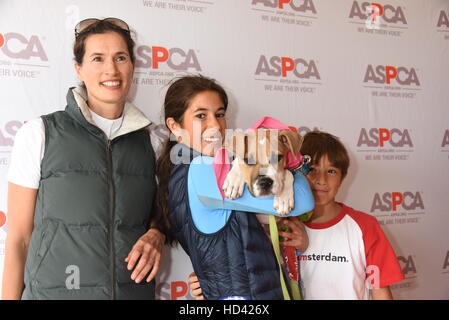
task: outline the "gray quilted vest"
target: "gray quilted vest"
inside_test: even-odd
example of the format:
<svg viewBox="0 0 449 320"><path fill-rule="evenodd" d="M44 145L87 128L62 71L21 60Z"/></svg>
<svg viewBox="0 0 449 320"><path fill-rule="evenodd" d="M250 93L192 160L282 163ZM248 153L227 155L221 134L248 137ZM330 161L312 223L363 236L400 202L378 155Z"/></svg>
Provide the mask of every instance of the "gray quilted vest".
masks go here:
<svg viewBox="0 0 449 320"><path fill-rule="evenodd" d="M155 174L155 158L148 131L139 125L150 122L146 119L134 128L128 127L129 131L108 141L102 130L86 121L71 89L68 93L66 109L42 117L45 127L45 153L41 165L41 178L36 205L33 230L26 260L23 299L154 299L155 281L137 284L130 278L132 271L128 271L125 259L135 243L149 228L152 204L156 189Z"/></svg>

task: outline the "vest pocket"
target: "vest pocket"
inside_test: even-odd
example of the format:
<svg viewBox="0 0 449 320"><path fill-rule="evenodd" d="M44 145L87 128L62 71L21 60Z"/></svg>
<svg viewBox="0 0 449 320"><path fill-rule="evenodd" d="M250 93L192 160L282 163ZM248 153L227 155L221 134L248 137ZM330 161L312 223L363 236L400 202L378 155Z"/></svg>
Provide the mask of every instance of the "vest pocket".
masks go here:
<svg viewBox="0 0 449 320"><path fill-rule="evenodd" d="M36 277L43 262L48 253L51 246L55 237L58 226L58 222L50 220L45 220L42 228L41 235L39 242L36 247L37 247L36 251L32 252L33 256L33 260L28 264L28 270L30 277L30 281L32 285L37 285Z"/></svg>
<svg viewBox="0 0 449 320"><path fill-rule="evenodd" d="M31 282L31 287L37 291L47 290L47 294L51 294L66 290L71 291L70 295L78 296L87 288L96 286L110 288L110 271L111 273L108 245L108 232L104 227L96 225L67 225L62 222L58 222L56 228L51 230L51 234L46 232L44 239L39 249L40 254L37 257L38 265L35 269L36 271ZM88 291L92 289L86 289Z"/></svg>

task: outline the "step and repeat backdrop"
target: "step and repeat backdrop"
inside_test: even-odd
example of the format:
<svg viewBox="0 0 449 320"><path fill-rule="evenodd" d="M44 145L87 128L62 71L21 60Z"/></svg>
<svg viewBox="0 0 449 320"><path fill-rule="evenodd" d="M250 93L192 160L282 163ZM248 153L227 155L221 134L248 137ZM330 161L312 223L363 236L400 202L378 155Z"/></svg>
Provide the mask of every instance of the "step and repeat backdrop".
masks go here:
<svg viewBox="0 0 449 320"><path fill-rule="evenodd" d="M4 248L8 227L7 200L7 172L15 135L25 121L64 108L67 89L79 83L74 71L72 50L75 23L89 17L118 17L129 23L137 45L134 82L129 98L155 123L162 123L161 110L167 83L174 77L189 73L200 73L217 79L228 91L230 98L228 127L245 129L261 116L272 116L304 133L317 128L339 136L350 152L351 168L336 199L376 217L394 247L406 279L392 287L397 299L449 299L449 0L380 0L374 3L357 0L162 0L105 1L73 0L50 1L0 0L0 277L3 269ZM180 248L165 248L162 267L158 276L157 295L159 299L192 299L187 284L187 278L192 269L189 259Z"/></svg>

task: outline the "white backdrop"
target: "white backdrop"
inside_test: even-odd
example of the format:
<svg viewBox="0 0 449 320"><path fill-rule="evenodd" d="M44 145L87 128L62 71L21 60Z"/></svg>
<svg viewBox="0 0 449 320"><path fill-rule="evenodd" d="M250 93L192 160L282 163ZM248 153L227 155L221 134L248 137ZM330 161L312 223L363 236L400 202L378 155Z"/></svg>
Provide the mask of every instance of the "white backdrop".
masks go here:
<svg viewBox="0 0 449 320"><path fill-rule="evenodd" d="M73 68L73 26L80 20L90 17L118 17L128 22L135 32L137 61L134 84L130 97L154 122L161 123L161 109L167 81L185 72L205 74L220 81L230 94L229 127L247 128L258 118L267 115L299 128L303 132L316 128L333 133L341 138L349 150L352 163L338 199L377 218L393 245L407 279L392 287L395 297L401 299L449 299L449 107L449 0L383 0L372 6L368 2L348 0L143 0L136 1L42 0L0 0L0 277L3 269L4 242L8 226L6 213L7 169L15 134L24 121L64 108L67 88L78 83ZM189 299L187 276L192 270L188 259L180 248L165 251L156 294L162 299ZM381 18L366 13L375 6L382 14Z"/></svg>

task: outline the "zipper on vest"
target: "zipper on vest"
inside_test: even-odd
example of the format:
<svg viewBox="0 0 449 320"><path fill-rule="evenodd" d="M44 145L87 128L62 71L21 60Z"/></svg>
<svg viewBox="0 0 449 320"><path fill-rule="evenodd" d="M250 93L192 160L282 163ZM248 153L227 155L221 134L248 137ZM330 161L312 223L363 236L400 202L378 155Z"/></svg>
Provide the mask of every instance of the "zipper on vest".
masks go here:
<svg viewBox="0 0 449 320"><path fill-rule="evenodd" d="M110 209L111 207L110 220L111 218L110 227L110 233L109 237L110 243L110 250L112 271L111 275L112 285L112 300L116 300L116 285L115 256L114 235L113 237L114 232L115 210L115 190L113 180L112 154L112 140L108 140L107 148L108 156L108 181L110 193L111 204Z"/></svg>

